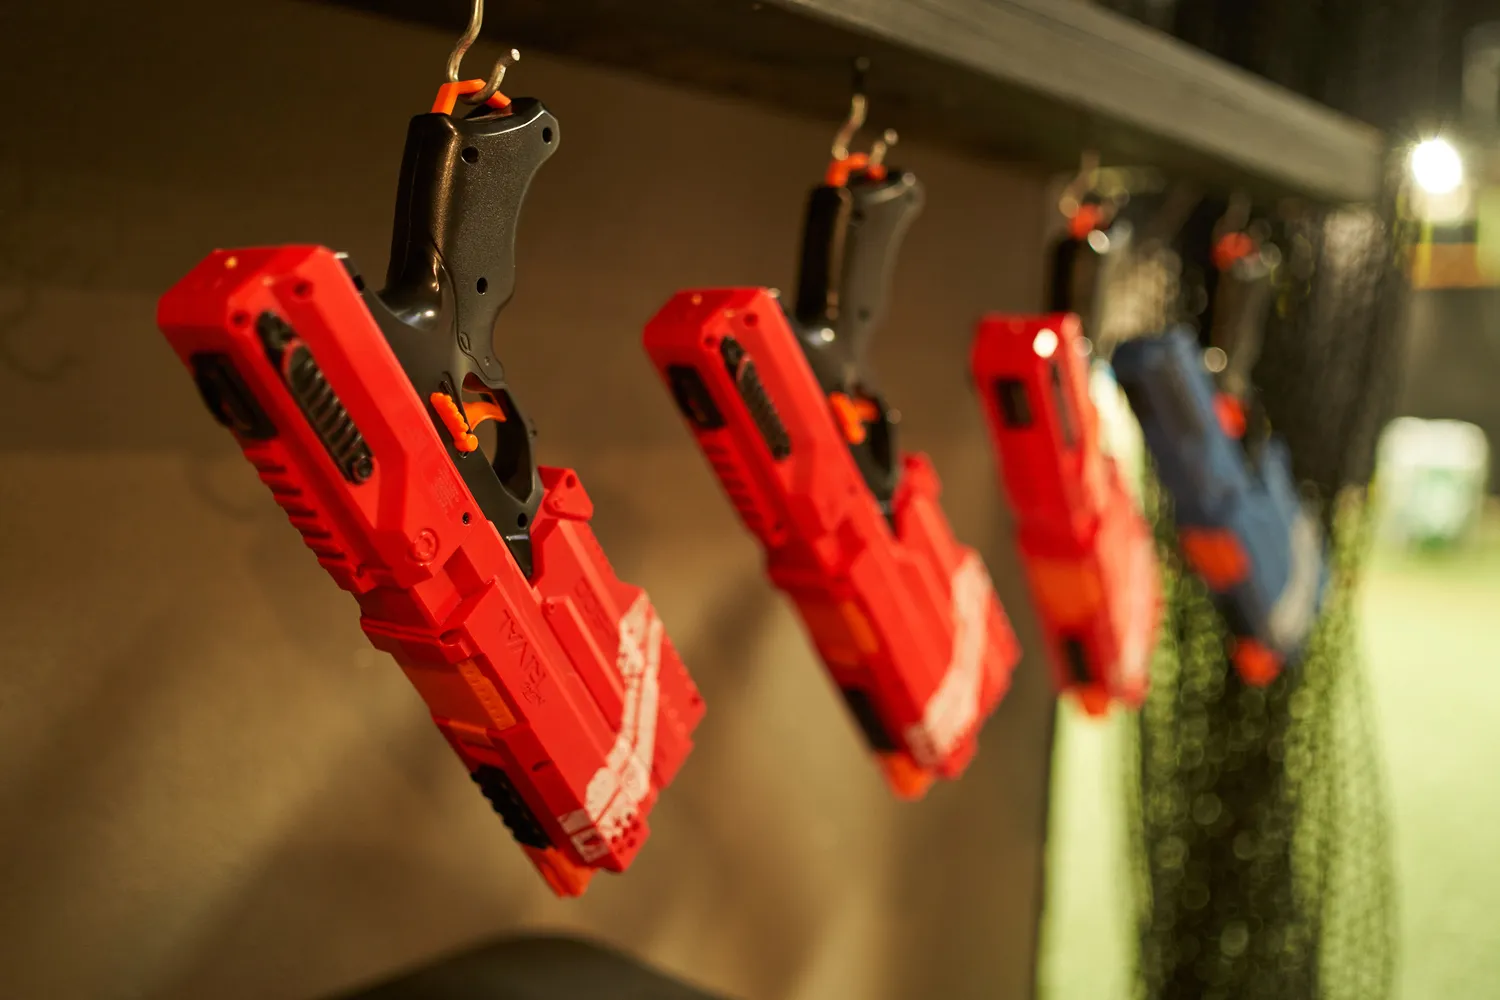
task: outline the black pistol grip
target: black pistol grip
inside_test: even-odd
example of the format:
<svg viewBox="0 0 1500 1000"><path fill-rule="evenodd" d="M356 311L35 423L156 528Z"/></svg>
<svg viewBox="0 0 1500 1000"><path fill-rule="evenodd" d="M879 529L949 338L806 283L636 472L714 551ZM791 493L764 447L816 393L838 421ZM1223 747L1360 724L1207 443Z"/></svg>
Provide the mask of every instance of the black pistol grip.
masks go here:
<svg viewBox="0 0 1500 1000"><path fill-rule="evenodd" d="M822 186L815 189L809 199L795 317L807 329L832 329L834 343L843 344L844 361L860 368L874 332L885 316L896 260L904 237L925 203L925 191L919 180L909 172L893 170L877 181L863 174L844 187Z"/></svg>
<svg viewBox="0 0 1500 1000"><path fill-rule="evenodd" d="M386 288L381 296L416 326L427 315L435 320L446 289L451 295L456 334L462 351L473 359L481 379L497 378L502 369L493 352L493 331L500 312L514 295L516 275L515 243L521 209L536 171L556 151L560 136L557 120L534 98L518 98L505 115L485 109L463 118L435 112L411 119L402 163Z"/></svg>

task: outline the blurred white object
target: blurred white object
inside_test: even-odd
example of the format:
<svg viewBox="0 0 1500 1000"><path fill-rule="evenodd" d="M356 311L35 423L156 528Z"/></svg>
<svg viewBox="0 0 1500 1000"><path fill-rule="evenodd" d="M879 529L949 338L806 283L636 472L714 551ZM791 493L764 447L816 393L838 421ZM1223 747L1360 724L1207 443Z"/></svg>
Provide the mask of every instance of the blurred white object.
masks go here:
<svg viewBox="0 0 1500 1000"><path fill-rule="evenodd" d="M1377 461L1376 487L1380 537L1401 544L1454 544L1462 541L1476 525L1483 504L1489 468L1489 446L1483 430L1473 424L1450 420L1425 420L1403 416L1389 423L1381 437Z"/></svg>
<svg viewBox="0 0 1500 1000"><path fill-rule="evenodd" d="M1138 505L1141 499L1145 470L1145 448L1141 429L1107 362L1096 360L1091 366L1089 387L1100 421L1100 441L1102 450L1115 459L1128 488Z"/></svg>

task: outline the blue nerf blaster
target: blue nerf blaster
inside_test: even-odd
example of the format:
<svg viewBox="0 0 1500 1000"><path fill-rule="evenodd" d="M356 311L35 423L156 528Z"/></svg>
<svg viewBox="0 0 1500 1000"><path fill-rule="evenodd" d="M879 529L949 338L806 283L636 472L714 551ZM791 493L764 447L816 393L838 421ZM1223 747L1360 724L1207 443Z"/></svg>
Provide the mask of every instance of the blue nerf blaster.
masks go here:
<svg viewBox="0 0 1500 1000"><path fill-rule="evenodd" d="M1321 606L1328 575L1323 533L1316 517L1301 500L1292 476L1289 450L1259 419L1250 378L1271 294L1271 268L1258 243L1242 231L1217 240L1214 253L1217 275L1209 351L1204 351L1193 328L1178 325L1163 335L1125 340L1113 352L1114 371L1139 422L1161 484L1173 501L1181 554L1189 568L1205 582L1233 637L1232 656L1239 675L1249 684L1266 685L1301 655Z"/></svg>

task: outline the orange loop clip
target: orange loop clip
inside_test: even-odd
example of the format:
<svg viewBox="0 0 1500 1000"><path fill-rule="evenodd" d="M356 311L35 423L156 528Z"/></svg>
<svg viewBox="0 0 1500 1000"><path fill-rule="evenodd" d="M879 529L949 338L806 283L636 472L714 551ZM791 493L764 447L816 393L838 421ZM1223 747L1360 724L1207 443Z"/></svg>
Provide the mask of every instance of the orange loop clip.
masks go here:
<svg viewBox="0 0 1500 1000"><path fill-rule="evenodd" d="M863 170L870 179L877 182L884 179L887 175L886 167L882 164L870 164L868 153L852 153L847 156L832 160L825 176L825 182L828 186L837 187L846 186L851 175Z"/></svg>
<svg viewBox="0 0 1500 1000"><path fill-rule="evenodd" d="M480 79L473 79L442 84L432 107L432 113L448 115L452 113L459 96L479 92L487 86L487 81ZM486 105L497 110L504 110L510 106L511 100L503 94L497 91L486 101Z"/></svg>
<svg viewBox="0 0 1500 1000"><path fill-rule="evenodd" d="M1221 427L1227 435L1237 440L1243 439L1247 429L1247 417L1243 406L1239 400L1225 393L1220 393L1215 396L1214 405L1215 412Z"/></svg>
<svg viewBox="0 0 1500 1000"><path fill-rule="evenodd" d="M1095 229L1100 227L1103 221L1103 211L1099 205L1081 205L1069 221L1069 230L1072 237L1077 240L1085 239Z"/></svg>
<svg viewBox="0 0 1500 1000"><path fill-rule="evenodd" d="M1256 249L1255 241L1247 234L1242 232L1233 232L1220 239L1213 249L1213 261L1218 270L1226 270L1237 261L1252 254Z"/></svg>

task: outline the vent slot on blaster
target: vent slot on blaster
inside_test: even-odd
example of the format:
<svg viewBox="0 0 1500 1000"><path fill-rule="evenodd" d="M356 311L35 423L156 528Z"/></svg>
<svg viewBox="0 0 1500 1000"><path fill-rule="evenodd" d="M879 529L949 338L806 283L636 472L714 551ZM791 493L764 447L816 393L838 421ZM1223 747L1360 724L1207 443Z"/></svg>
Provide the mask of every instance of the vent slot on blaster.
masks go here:
<svg viewBox="0 0 1500 1000"><path fill-rule="evenodd" d="M552 846L551 841L504 771L491 765L480 765L477 770L471 773L471 777L510 831L518 844L540 850L546 850Z"/></svg>
<svg viewBox="0 0 1500 1000"><path fill-rule="evenodd" d="M215 420L244 438L259 441L269 440L276 436L277 430L235 367L230 357L226 354L205 352L192 355L190 361L195 383L205 404Z"/></svg>
<svg viewBox="0 0 1500 1000"><path fill-rule="evenodd" d="M1076 445L1076 432L1073 413L1064 388L1062 374L1058 363L1055 359L1050 362L1050 383L1055 402L1064 447L1070 449Z"/></svg>
<svg viewBox="0 0 1500 1000"><path fill-rule="evenodd" d="M683 415L698 428L708 430L721 428L726 424L723 416L710 394L700 374L695 367L680 365L670 365L667 371L671 391Z"/></svg>
<svg viewBox="0 0 1500 1000"><path fill-rule="evenodd" d="M789 436L770 398L760 380L753 361L733 337L724 337L720 345L721 356L741 398L774 459L779 461L789 456L791 449Z"/></svg>
<svg viewBox="0 0 1500 1000"><path fill-rule="evenodd" d="M994 393L1000 408L1002 417L1006 426L1012 429L1024 429L1032 426L1034 417L1024 382L1019 379L1001 378L994 381Z"/></svg>
<svg viewBox="0 0 1500 1000"><path fill-rule="evenodd" d="M362 435L318 365L310 350L297 336L293 329L273 313L265 312L257 320L257 329L269 359L344 478L354 484L364 483L374 473L371 453Z"/></svg>

